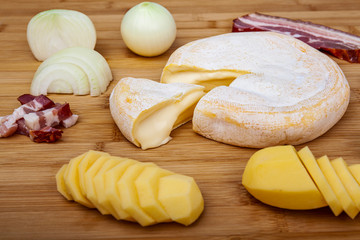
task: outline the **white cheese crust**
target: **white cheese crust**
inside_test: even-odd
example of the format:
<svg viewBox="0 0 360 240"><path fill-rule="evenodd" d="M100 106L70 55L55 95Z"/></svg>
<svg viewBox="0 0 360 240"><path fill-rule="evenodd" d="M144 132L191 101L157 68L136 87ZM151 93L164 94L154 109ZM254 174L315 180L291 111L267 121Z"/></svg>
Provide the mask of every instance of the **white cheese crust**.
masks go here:
<svg viewBox="0 0 360 240"><path fill-rule="evenodd" d="M186 71L193 72L184 81L189 83L196 82L211 81L211 74L207 80L201 74L201 81L193 76L198 72L217 72L232 71L238 73L238 78L228 86L215 87L200 100L195 110L193 120L193 127L194 131L206 137L217 141L239 146L259 148L282 144L290 144L295 145L305 143L322 135L338 122L345 112L349 102L350 92L348 83L340 67L330 58L306 44L294 38L284 35L268 32L251 32L247 33L231 33L198 40L185 45L174 52L163 71L162 82L180 81L181 78L175 77L177 72Z"/></svg>

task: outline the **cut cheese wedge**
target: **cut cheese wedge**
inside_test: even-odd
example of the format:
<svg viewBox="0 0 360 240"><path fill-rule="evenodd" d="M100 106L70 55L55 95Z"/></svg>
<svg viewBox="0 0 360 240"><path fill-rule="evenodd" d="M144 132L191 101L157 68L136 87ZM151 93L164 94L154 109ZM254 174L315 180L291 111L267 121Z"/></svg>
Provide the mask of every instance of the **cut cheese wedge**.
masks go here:
<svg viewBox="0 0 360 240"><path fill-rule="evenodd" d="M75 201L87 207L91 208L95 208L95 206L87 199L85 195L83 195L80 187L79 178L79 174L78 167L82 160L86 155L86 153L83 154L70 160L69 164L66 171L64 175L64 180L68 190L74 200Z"/></svg>
<svg viewBox="0 0 360 240"><path fill-rule="evenodd" d="M317 186L324 197L329 206L333 212L335 216L338 216L343 210L342 206L339 200L336 196L334 192L328 182L317 163L315 158L314 156L308 147L305 147L299 151L298 150L298 154L302 162L314 181Z"/></svg>
<svg viewBox="0 0 360 240"><path fill-rule="evenodd" d="M137 192L140 207L150 216L157 222L166 222L171 221L171 219L158 200L158 196L159 188L158 190L159 183L159 179L166 176L174 174L174 173L156 166L148 166L140 174L135 181L135 185Z"/></svg>
<svg viewBox="0 0 360 240"><path fill-rule="evenodd" d="M360 187L350 172L343 158L338 158L333 160L332 159L331 163L336 172L350 196L355 203L358 209L360 209Z"/></svg>
<svg viewBox="0 0 360 240"><path fill-rule="evenodd" d="M339 200L344 210L347 214L347 215L353 219L354 219L359 212L359 210L356 206L354 202L351 198L331 164L327 156L324 156L316 160L319 166L327 181L333 190L336 196Z"/></svg>
<svg viewBox="0 0 360 240"><path fill-rule="evenodd" d="M349 165L349 169L352 175L360 185L360 164L354 164L350 166Z"/></svg>
<svg viewBox="0 0 360 240"><path fill-rule="evenodd" d="M301 163L294 146L282 146L270 147L262 149L253 154L247 164L242 179L242 183L249 193L262 202L277 207L289 209L299 210L314 209L327 206L326 202L304 167Z"/></svg>
<svg viewBox="0 0 360 240"><path fill-rule="evenodd" d="M66 186L64 178L64 174L67 168L68 164L64 164L58 171L56 175L57 190L68 200L73 200L72 196L69 193Z"/></svg>
<svg viewBox="0 0 360 240"><path fill-rule="evenodd" d="M167 143L171 139L170 134L173 129L191 120L195 106L198 101L204 94L204 87L185 83L162 84L148 79L126 78L122 78L118 83L113 90L110 97L110 108L112 116L115 122L124 136L131 142L142 149L154 148Z"/></svg>
<svg viewBox="0 0 360 240"><path fill-rule="evenodd" d="M132 216L137 222L143 226L148 226L156 223L156 221L143 210L140 206L137 193L136 188L134 183L136 179L141 173L145 167L150 166L156 166L152 163L141 163L139 162L129 167L119 180L117 183L117 187L121 201L122 208Z"/></svg>
<svg viewBox="0 0 360 240"><path fill-rule="evenodd" d="M166 83L183 82L203 85L208 90L217 85L199 101L194 112L193 123L194 131L205 137L221 142L246 147L261 148L276 145L290 144L295 145L307 142L320 136L330 129L343 115L347 108L350 96L350 89L347 81L341 69L333 60L301 41L286 35L269 32L249 32L245 33L232 33L220 35L198 40L187 44L179 48L172 54L163 70L161 82Z"/></svg>

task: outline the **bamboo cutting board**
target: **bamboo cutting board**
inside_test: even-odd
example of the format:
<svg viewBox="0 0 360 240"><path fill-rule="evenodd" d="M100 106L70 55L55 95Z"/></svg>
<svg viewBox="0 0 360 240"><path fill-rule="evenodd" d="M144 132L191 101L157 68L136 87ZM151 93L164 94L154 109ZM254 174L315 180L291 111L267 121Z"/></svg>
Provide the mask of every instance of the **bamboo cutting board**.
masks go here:
<svg viewBox="0 0 360 240"><path fill-rule="evenodd" d="M279 239L287 237L294 239L359 239L360 229L360 216L353 221L343 213L335 218L329 208L307 211L290 211L264 205L249 195L241 184L241 177L247 161L256 150L231 146L208 140L194 133L190 122L172 132L173 140L159 148L143 151L130 144L121 134L110 116L108 98L112 89L120 78L128 76L149 78L158 81L163 67L171 53L177 48L190 41L231 31L232 19L254 11L318 23L360 35L360 0L306 0L290 1L245 0L199 1L189 0L157 1L172 12L178 27L177 38L171 49L161 56L153 58L143 58L132 53L124 46L119 29L121 20L126 11L141 1L112 1L90 0L81 1L41 0L24 1L16 0L0 0L0 116L9 114L19 105L16 99L20 94L28 93L33 75L40 63L33 58L26 40L26 29L28 21L37 13L44 10L58 8L78 10L88 15L95 24L98 36L96 48L109 62L114 78L106 93L99 97L60 95L49 96L57 102L69 102L73 111L80 116L79 122L73 127L65 130L62 139L55 144L35 144L26 137L19 135L0 140L0 239L184 239ZM58 169L71 158L91 149L105 151L113 155L127 157L146 162L153 162L167 169L194 177L203 193L206 208L198 221L188 227L173 223L161 224L145 228L133 223L117 221L110 217L65 200L56 190L55 175ZM317 157L327 154L332 159L342 156L349 164L360 163L360 64L352 64L336 59L348 79L351 89L351 100L346 114L329 132L307 144ZM295 146L298 150L305 145Z"/></svg>

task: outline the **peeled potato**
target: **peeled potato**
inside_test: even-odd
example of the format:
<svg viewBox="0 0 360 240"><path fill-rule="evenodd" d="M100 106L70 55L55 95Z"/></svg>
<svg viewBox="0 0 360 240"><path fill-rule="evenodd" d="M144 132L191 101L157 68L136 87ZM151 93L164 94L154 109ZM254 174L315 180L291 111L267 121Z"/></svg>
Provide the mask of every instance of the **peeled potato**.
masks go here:
<svg viewBox="0 0 360 240"><path fill-rule="evenodd" d="M91 208L96 208L103 214L110 214L119 220L135 221L143 226L147 226L162 222L174 221L187 226L197 220L204 208L204 202L200 190L193 178L168 171L160 168L153 163L144 163L130 159L111 156L105 153L96 151L90 151L72 159L69 164L62 166L56 175L57 187L59 192L68 200L73 200L81 204Z"/></svg>

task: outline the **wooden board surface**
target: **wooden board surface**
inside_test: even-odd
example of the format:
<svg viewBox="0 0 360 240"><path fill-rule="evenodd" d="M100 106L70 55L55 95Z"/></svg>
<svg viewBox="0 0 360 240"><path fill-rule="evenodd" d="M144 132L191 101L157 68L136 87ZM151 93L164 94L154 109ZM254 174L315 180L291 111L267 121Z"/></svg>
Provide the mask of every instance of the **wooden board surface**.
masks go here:
<svg viewBox="0 0 360 240"><path fill-rule="evenodd" d="M360 35L360 0L241 0L195 0L158 1L172 12L178 27L177 38L170 50L161 56L153 58L142 58L130 52L123 43L119 30L121 19L126 11L140 1L108 1L94 0L76 1L34 0L30 1L10 0L0 0L0 116L10 114L18 105L17 96L28 92L33 75L39 65L32 55L26 41L26 26L32 16L43 10L58 8L78 10L88 15L94 22L98 36L96 48L109 62L115 80L111 84L105 94L99 97L60 95L50 95L57 102L69 102L74 112L81 116L77 125L64 131L62 140L55 144L36 144L24 136L16 136L6 139L0 139L0 239L184 239L278 239L288 237L292 239L359 239L360 229L360 216L353 221L343 213L335 218L329 208L307 211L290 211L267 206L252 198L241 185L241 177L247 161L256 150L222 144L204 138L193 133L190 122L172 132L173 140L159 148L143 151L130 144L120 133L110 116L108 98L112 89L120 78L128 76L149 78L158 81L163 67L171 53L177 48L190 41L231 31L232 19L254 11L315 22ZM108 216L103 216L96 211L85 208L76 203L67 201L56 191L55 174L62 164L67 163L69 159L90 149L101 150L114 155L133 158L145 162L152 161L164 168L194 177L202 191L205 201L205 210L197 222L188 227L173 223L161 224L145 228L133 223L117 221ZM336 60L343 70L351 86L351 100L346 114L331 130L317 139L307 144L317 157L327 154L331 159L341 156L349 163L360 163L360 64L351 64L340 60ZM300 149L306 144L295 147Z"/></svg>

